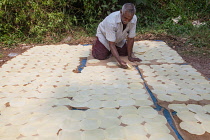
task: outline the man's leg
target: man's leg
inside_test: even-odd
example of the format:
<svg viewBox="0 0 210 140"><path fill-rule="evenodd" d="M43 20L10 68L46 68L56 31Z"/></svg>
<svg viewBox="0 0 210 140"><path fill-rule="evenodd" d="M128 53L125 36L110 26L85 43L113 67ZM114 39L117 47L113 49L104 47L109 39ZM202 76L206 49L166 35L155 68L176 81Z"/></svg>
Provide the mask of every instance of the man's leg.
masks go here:
<svg viewBox="0 0 210 140"><path fill-rule="evenodd" d="M118 47L116 47L118 52L120 56L127 56L128 54L127 48L127 44L126 42L122 48Z"/></svg>
<svg viewBox="0 0 210 140"><path fill-rule="evenodd" d="M107 59L110 55L111 53L98 39L98 37L94 43L93 42L92 50L92 54L94 58L101 60Z"/></svg>

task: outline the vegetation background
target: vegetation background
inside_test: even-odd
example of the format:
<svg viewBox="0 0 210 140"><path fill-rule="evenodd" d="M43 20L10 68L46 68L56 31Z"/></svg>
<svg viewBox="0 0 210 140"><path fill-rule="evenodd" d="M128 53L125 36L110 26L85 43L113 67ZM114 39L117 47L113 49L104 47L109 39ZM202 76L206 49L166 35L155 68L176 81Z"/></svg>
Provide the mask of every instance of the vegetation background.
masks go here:
<svg viewBox="0 0 210 140"><path fill-rule="evenodd" d="M131 0L105 0L101 1L91 0L0 0L0 45L9 47L14 46L19 43L53 43L61 41L66 36L70 34L77 34L80 32L85 36L94 36L99 22L110 13L114 11L120 10L122 5L127 2L131 2L135 4L137 8L138 25L137 32L142 34L150 32L156 34L161 33L183 37L188 38L187 42L193 43L196 47L207 47L209 44L210 32L209 34L210 4L210 0ZM194 27L191 23L197 19L201 22L205 22L206 24L200 27ZM177 17L180 16L181 20L176 24L171 19Z"/></svg>

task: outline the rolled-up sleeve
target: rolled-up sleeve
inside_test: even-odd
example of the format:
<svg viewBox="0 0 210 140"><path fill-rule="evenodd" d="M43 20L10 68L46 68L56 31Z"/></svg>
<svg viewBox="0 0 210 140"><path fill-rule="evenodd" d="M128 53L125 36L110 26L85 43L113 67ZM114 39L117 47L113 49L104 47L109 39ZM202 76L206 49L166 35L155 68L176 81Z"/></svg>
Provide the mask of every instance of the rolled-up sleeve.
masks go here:
<svg viewBox="0 0 210 140"><path fill-rule="evenodd" d="M111 23L107 22L105 25L106 39L111 42L115 42L116 40L116 36L115 27L113 23Z"/></svg>

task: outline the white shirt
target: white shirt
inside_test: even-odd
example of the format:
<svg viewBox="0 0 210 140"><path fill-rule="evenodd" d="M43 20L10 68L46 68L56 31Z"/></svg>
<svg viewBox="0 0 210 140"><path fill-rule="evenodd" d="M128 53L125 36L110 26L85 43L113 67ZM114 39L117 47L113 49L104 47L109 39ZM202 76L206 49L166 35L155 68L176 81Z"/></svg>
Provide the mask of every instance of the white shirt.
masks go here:
<svg viewBox="0 0 210 140"><path fill-rule="evenodd" d="M123 24L122 24L120 11L116 11L107 16L99 25L97 29L97 33L96 35L101 43L110 51L109 42L115 42L117 46L122 48L126 41L125 39L128 37L130 38L134 38L136 35L136 26L137 18L135 14L132 19L127 25L125 29L123 31Z"/></svg>

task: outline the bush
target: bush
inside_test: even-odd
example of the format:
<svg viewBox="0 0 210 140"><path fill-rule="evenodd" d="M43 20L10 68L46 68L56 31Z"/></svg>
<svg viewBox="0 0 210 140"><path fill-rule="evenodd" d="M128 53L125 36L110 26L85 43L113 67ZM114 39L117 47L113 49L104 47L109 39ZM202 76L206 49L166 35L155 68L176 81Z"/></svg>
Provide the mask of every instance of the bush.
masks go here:
<svg viewBox="0 0 210 140"><path fill-rule="evenodd" d="M75 26L83 27L89 35L95 35L98 23L100 22L110 13L114 11L120 10L122 5L126 2L131 2L135 4L137 9L138 24L137 29L138 31L150 28L153 29L160 29L169 33L174 33L178 35L182 34L182 33L190 35L190 31L193 27L189 25L191 21L197 19L203 21L209 20L209 15L210 9L208 1L192 0L187 1L181 0L172 0L168 1L164 0L112 0L97 1L93 0L22 0L0 0L0 39L1 45L8 46L24 41L41 42L48 42L52 40L59 40L63 34L67 34L73 30ZM174 25L171 21L171 19L180 15L182 17L182 21L180 21L178 25Z"/></svg>

